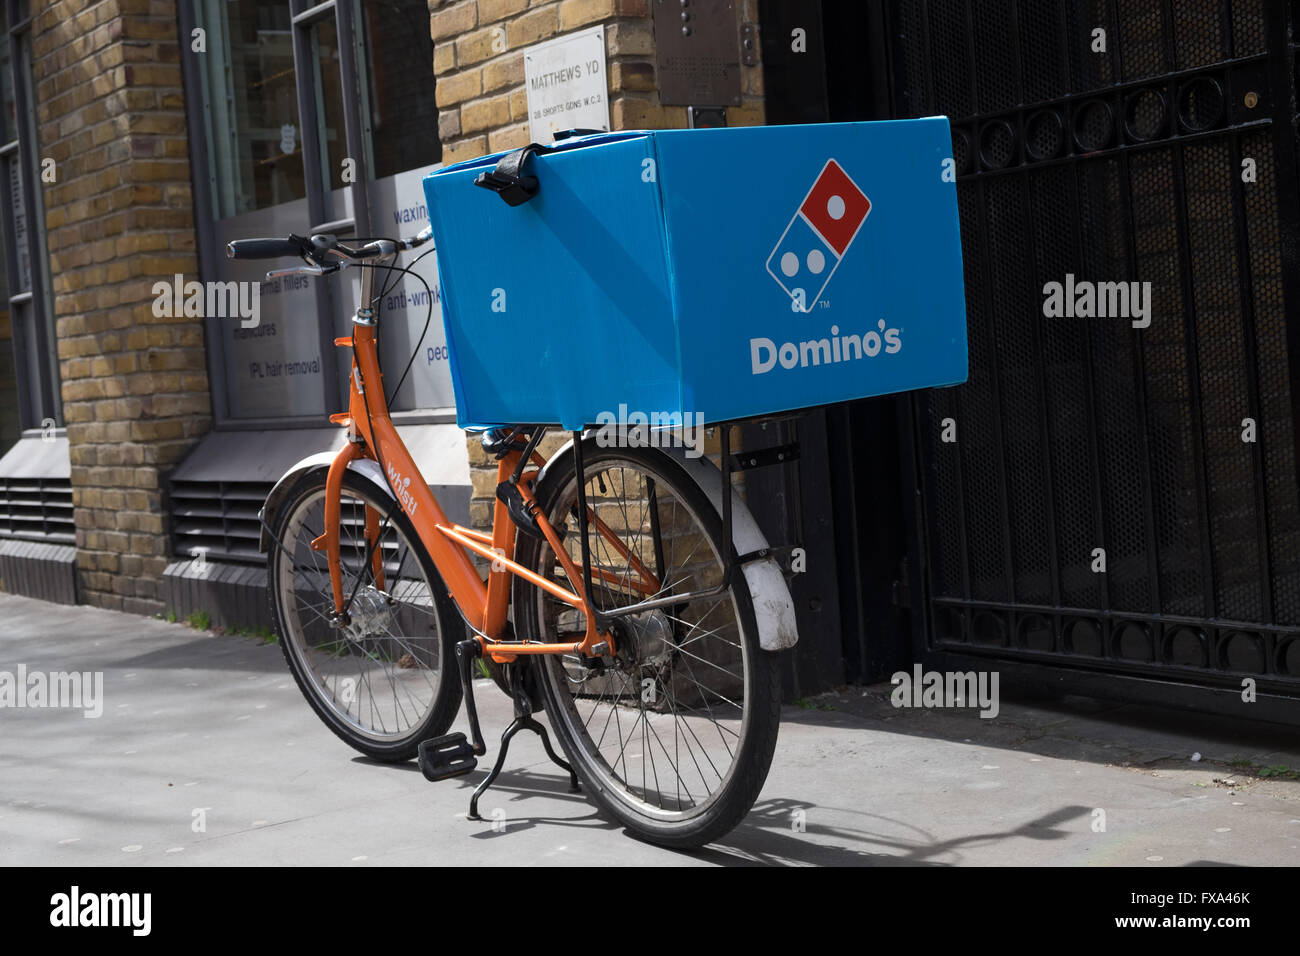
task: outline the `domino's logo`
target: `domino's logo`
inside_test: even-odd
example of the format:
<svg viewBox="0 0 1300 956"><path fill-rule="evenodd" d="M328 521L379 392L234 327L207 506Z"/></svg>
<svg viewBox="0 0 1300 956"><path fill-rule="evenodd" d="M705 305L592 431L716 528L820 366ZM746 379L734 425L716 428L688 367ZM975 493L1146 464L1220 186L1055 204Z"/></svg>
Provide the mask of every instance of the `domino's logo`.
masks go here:
<svg viewBox="0 0 1300 956"><path fill-rule="evenodd" d="M834 159L829 159L810 189L767 260L767 271L791 298L794 312L808 312L815 306L868 215L872 205L869 199Z"/></svg>

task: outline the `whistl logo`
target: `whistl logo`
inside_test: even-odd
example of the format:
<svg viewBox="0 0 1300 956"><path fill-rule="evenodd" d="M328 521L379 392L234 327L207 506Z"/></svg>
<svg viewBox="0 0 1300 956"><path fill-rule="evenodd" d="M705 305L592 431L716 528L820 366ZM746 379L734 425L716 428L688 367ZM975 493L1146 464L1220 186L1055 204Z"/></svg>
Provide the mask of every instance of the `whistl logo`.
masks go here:
<svg viewBox="0 0 1300 956"><path fill-rule="evenodd" d="M793 312L808 312L815 306L868 215L872 205L870 200L834 159L829 159L808 192L767 260L767 271L791 298Z"/></svg>
<svg viewBox="0 0 1300 956"><path fill-rule="evenodd" d="M387 467L388 476L394 492L408 513L413 516L418 505L410 491L411 480L409 476L404 478L390 463Z"/></svg>

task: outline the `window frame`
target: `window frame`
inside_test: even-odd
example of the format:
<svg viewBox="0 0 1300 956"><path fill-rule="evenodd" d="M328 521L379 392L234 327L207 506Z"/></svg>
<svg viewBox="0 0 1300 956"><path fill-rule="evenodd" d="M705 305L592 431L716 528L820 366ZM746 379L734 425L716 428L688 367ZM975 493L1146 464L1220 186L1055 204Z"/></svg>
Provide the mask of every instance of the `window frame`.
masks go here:
<svg viewBox="0 0 1300 956"><path fill-rule="evenodd" d="M371 152L365 133L363 91L359 69L364 66L363 37L357 19L361 0L281 0L290 10L296 90L306 196L310 221L308 234L348 232L357 236L370 236L372 199ZM217 220L214 213L215 172L212 168L206 118L210 104L206 72L189 52L192 32L197 26L196 4L177 4L187 124L191 148L196 237L201 279L218 279L223 250L215 240ZM356 161L355 180L345 186L352 205L352 215L335 210L323 167L319 101L321 91L316 84L311 30L325 18L333 19L337 39L346 155ZM204 318L214 430L226 431L265 428L320 428L321 415L291 415L250 418L232 416L226 373L226 356L219 318ZM325 409L334 408L340 401L342 382L335 356L334 331L342 305L334 283L325 280L316 301ZM456 421L455 406L391 412L396 424L448 423Z"/></svg>
<svg viewBox="0 0 1300 956"><path fill-rule="evenodd" d="M18 393L20 426L23 434L64 435L60 372L56 346L56 335L51 307L53 300L40 176L34 103L31 42L33 18L29 11L21 18L20 0L2 0L7 28L0 40L9 46L9 82L14 98L15 114L14 139L0 144L0 169L5 175L0 188L9 190L8 171L12 163L17 166L22 197L22 214L26 220L26 249L30 272L30 289L20 290L16 211L11 204L5 203L0 216L4 237L4 263ZM19 320L17 307L26 307L29 315L24 322Z"/></svg>

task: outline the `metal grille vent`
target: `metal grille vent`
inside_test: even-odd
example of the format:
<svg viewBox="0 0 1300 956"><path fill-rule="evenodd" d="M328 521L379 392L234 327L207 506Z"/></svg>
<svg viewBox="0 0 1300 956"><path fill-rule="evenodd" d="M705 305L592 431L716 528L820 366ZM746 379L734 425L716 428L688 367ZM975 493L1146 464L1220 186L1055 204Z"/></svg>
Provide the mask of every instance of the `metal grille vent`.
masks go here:
<svg viewBox="0 0 1300 956"><path fill-rule="evenodd" d="M260 564L266 559L259 549L259 511L273 485L268 482L174 481L171 486L173 552L180 557L195 557L201 549L208 559Z"/></svg>
<svg viewBox="0 0 1300 956"><path fill-rule="evenodd" d="M75 540L71 484L69 479L45 478L0 478L0 537L44 542L72 544Z"/></svg>

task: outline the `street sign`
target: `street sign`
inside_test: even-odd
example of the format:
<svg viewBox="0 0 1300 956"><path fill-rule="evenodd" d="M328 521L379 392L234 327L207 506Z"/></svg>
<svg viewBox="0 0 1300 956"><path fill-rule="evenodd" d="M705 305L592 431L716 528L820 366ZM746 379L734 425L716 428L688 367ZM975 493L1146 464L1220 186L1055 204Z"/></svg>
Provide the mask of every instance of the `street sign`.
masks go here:
<svg viewBox="0 0 1300 956"><path fill-rule="evenodd" d="M604 26L597 27L536 45L524 50L525 76L531 142L550 145L556 130L581 129L610 130L607 89Z"/></svg>

